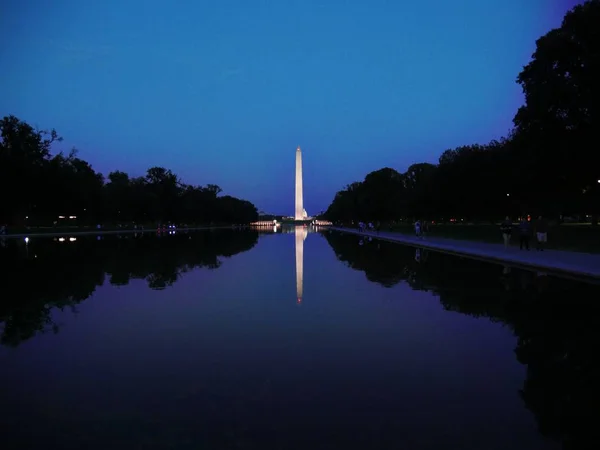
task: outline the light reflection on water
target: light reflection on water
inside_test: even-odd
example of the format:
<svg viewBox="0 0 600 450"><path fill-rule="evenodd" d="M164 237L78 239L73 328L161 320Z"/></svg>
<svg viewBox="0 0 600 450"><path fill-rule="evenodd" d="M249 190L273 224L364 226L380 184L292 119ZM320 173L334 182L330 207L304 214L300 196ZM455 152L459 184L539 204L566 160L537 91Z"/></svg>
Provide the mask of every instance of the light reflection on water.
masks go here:
<svg viewBox="0 0 600 450"><path fill-rule="evenodd" d="M195 448L204 445L214 448L336 448L340 446L372 448L557 448L560 442L588 442L594 432L579 419L595 419L594 361L598 351L598 310L590 299L598 298L599 287L337 233L313 233L301 227L278 230L276 235L249 231L219 231L159 236L147 234L80 238L71 243L35 238L26 243L6 240L0 254L2 288L0 292L2 416L7 441L25 448L133 448L144 445L160 448ZM301 309L295 303L306 299Z"/></svg>
<svg viewBox="0 0 600 450"><path fill-rule="evenodd" d="M296 296L298 304L302 303L303 295L303 273L304 251L304 241L307 237L308 231L306 227L295 227L295 256L296 278Z"/></svg>

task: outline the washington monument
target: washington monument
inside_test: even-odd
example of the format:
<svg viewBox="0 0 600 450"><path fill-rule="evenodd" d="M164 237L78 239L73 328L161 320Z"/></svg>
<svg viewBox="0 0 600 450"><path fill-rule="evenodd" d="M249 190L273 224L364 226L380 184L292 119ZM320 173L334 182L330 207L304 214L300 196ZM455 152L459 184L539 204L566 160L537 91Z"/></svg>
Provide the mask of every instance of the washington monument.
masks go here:
<svg viewBox="0 0 600 450"><path fill-rule="evenodd" d="M302 167L302 155L301 150L299 145L296 150L295 187L295 215L294 217L296 221L300 221L305 219L304 209L303 204L303 190Z"/></svg>

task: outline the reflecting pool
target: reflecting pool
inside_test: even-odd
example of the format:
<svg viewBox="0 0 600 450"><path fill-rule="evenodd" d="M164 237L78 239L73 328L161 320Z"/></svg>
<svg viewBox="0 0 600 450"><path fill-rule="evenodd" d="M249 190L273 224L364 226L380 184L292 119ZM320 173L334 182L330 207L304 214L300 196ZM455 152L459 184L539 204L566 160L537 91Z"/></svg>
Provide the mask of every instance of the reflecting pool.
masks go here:
<svg viewBox="0 0 600 450"><path fill-rule="evenodd" d="M122 449L307 449L363 448L368 449L578 449L596 441L600 323L600 286L516 269L333 232L300 228L271 231L216 230L158 235L149 233L93 236L36 237L0 240L0 448Z"/></svg>

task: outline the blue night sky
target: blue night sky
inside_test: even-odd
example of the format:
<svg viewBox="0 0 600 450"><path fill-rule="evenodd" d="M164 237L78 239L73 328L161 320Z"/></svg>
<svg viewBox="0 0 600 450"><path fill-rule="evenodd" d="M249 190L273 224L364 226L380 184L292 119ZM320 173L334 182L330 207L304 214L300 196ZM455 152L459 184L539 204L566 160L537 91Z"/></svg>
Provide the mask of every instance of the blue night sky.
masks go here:
<svg viewBox="0 0 600 450"><path fill-rule="evenodd" d="M0 5L0 115L12 114L40 128L55 128L66 139L56 150L78 147L80 156L105 175L117 168L137 177L153 164L168 167L189 184L218 183L226 193L248 199L266 212L293 214L295 147L303 147L305 203L309 215L326 208L337 190L375 170L387 166L403 171L414 162L435 162L443 150L464 144L483 143L506 134L523 95L514 80L535 49L535 40L560 24L564 13L580 1L568 0L431 0L427 1L377 0L268 0L125 1L9 0Z"/></svg>

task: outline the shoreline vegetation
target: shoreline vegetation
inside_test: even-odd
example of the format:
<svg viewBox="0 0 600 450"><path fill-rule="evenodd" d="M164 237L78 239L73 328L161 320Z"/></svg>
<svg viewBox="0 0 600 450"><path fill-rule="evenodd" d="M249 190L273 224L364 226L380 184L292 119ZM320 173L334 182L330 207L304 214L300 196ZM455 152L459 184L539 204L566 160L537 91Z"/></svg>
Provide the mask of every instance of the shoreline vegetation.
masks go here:
<svg viewBox="0 0 600 450"><path fill-rule="evenodd" d="M477 223L501 222L507 216L516 222L521 216L536 220L540 215L552 222L590 222L596 227L600 213L600 128L600 35L596 29L600 19L600 0L589 0L567 12L560 27L549 32L536 41L536 49L530 61L518 75L516 80L524 92L525 101L513 118L513 128L506 137L483 144L466 145L444 151L435 164L424 162L411 165L403 174L388 167L369 173L362 181L351 183L337 193L323 217L333 222L392 222L400 219L445 222L452 218L458 221ZM569 233L562 225L549 230L549 247L554 237ZM468 233L457 233L468 238L479 234L470 227ZM596 242L588 241L584 246L597 249ZM564 246L571 247L570 241L566 240ZM589 233L590 237L597 237L596 233Z"/></svg>
<svg viewBox="0 0 600 450"><path fill-rule="evenodd" d="M54 147L63 140L55 130L47 131L37 129L14 116L10 115L0 119L0 190L3 194L2 208L0 208L0 235L4 227L9 230L31 227L69 227L73 224L95 226L99 224L171 224L230 224L249 223L258 219L258 210L251 202L227 195L221 195L222 190L217 184L193 185L184 183L170 170L163 167L150 167L144 176L133 177L122 171L111 171L106 178L100 173L96 172L89 163L78 157L75 148L65 155L62 151L53 154Z"/></svg>

